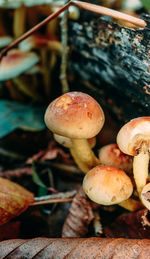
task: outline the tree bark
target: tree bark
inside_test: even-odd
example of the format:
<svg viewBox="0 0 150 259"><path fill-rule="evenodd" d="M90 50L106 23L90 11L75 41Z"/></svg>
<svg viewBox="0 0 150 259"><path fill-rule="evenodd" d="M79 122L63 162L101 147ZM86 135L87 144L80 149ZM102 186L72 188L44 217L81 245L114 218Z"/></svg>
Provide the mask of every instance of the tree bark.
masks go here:
<svg viewBox="0 0 150 259"><path fill-rule="evenodd" d="M69 42L71 49L69 68L70 78L75 78L71 81L72 85L72 89L80 90L88 92L94 96L101 104L109 109L122 123L135 117L144 116L150 116L150 32L149 28L136 30L128 28L125 28L101 18L90 18L91 19L84 22L73 22L69 24Z"/></svg>

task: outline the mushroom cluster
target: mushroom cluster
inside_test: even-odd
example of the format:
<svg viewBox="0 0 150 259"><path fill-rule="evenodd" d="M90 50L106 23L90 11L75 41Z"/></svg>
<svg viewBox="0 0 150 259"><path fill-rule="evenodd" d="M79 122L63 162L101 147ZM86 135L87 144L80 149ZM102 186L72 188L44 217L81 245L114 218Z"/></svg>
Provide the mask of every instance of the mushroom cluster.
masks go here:
<svg viewBox="0 0 150 259"><path fill-rule="evenodd" d="M118 145L114 143L103 147L99 151L99 159L95 154L92 149L95 145L95 137L101 130L104 124L104 113L101 107L96 100L87 94L80 92L69 92L62 95L50 103L45 113L45 122L48 128L54 135L54 139L60 144L70 149L71 154L79 168L86 174L83 181L83 188L88 197L95 202L102 205L110 205L117 204L131 211L133 211L143 207L142 203L135 197L136 192L135 185L139 194L139 185L137 185L137 178L134 182L132 171L133 170L135 176L135 158L132 162L132 157L133 153L125 151L123 148L130 140L129 135L127 133L127 139L124 139L124 133L120 131L117 138ZM139 142L135 141L138 148L131 147L138 152L145 152L145 143L138 137ZM142 188L144 187L147 180L147 174L143 181ZM139 130L143 128L143 123L138 130L134 130L139 133ZM133 122L133 127L135 127L137 123ZM142 118L143 122L144 123L146 119Z"/></svg>

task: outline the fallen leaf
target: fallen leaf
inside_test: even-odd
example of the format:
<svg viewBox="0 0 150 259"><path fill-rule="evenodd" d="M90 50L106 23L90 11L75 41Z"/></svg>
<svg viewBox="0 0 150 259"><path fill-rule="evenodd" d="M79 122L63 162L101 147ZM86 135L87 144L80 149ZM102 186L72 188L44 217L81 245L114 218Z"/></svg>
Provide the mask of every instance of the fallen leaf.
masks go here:
<svg viewBox="0 0 150 259"><path fill-rule="evenodd" d="M64 152L61 148L55 147L56 148L52 147L54 148L49 148L45 150L43 150L38 153L27 159L26 164L32 164L33 161L36 162L40 161L49 160L55 159L60 155L64 161L67 159L69 160L70 155L69 154Z"/></svg>
<svg viewBox="0 0 150 259"><path fill-rule="evenodd" d="M15 130L18 129L26 130L31 131L39 131L45 129L45 126L43 118L45 109L45 107L37 107L27 104L22 104L18 102L11 101L5 100L0 100L0 119L1 117L0 126L0 138L4 137L5 136Z"/></svg>
<svg viewBox="0 0 150 259"><path fill-rule="evenodd" d="M74 198L72 202L71 206L69 210L69 213L65 221L62 231L62 237L84 237L88 233L88 229L89 225L94 218L93 208L92 206L93 202L90 201L84 192L82 188L80 188L78 192Z"/></svg>
<svg viewBox="0 0 150 259"><path fill-rule="evenodd" d="M7 222L14 217L18 216L20 214L25 210L27 209L29 205L33 203L34 197L32 193L28 191L24 188L18 184L11 181L7 179L1 178L0 179L0 225L5 223Z"/></svg>
<svg viewBox="0 0 150 259"><path fill-rule="evenodd" d="M113 258L118 259L122 258L129 259L133 258L136 259L149 258L150 250L150 240L148 239L139 240L135 239L131 239L117 238L118 239L110 238L100 238L93 237L89 238L41 238L29 239L25 240L21 239L9 240L0 242L0 258L26 258L30 259L34 257L37 259L43 258L46 259L54 258L55 259L62 259L66 258L71 259L75 258L90 259L92 258L96 259Z"/></svg>
<svg viewBox="0 0 150 259"><path fill-rule="evenodd" d="M9 222L5 224L0 226L0 241L8 239L17 238L21 237L20 236L20 228L21 222L19 221L15 221L13 222Z"/></svg>
<svg viewBox="0 0 150 259"><path fill-rule="evenodd" d="M111 226L106 226L104 229L105 236L108 237L117 237L136 238L149 238L150 236L150 228L149 211L146 209L142 209L140 210L135 212L125 213L121 214L120 216L116 218L115 222L110 225Z"/></svg>
<svg viewBox="0 0 150 259"><path fill-rule="evenodd" d="M10 179L14 177L17 177L18 178L22 176L23 175L31 175L33 174L32 167L25 167L23 168L19 168L12 170L8 170L0 172L0 177L4 177L8 179Z"/></svg>

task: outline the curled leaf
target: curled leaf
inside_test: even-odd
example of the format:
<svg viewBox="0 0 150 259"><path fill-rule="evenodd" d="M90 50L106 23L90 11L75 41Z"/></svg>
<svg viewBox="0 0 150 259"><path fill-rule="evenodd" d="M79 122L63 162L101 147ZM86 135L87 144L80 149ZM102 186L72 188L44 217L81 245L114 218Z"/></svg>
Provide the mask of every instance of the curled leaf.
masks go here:
<svg viewBox="0 0 150 259"><path fill-rule="evenodd" d="M5 223L9 221L12 218L19 215L20 214L25 210L26 210L31 203L33 203L34 197L32 193L28 191L24 188L18 184L10 181L10 180L2 178L0 178L0 225Z"/></svg>
<svg viewBox="0 0 150 259"><path fill-rule="evenodd" d="M84 192L82 188L80 188L78 192L74 198L72 204L70 208L69 213L65 221L62 232L62 236L65 237L84 237L88 233L88 229L89 225L94 218L93 208L92 206L93 202L90 201Z"/></svg>

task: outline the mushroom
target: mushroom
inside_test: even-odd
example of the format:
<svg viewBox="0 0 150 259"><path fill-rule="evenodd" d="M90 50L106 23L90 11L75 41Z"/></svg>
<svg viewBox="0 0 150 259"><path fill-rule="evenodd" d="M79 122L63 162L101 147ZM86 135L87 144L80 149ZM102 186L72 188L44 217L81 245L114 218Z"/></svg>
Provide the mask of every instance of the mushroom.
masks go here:
<svg viewBox="0 0 150 259"><path fill-rule="evenodd" d="M41 97L36 93L38 92L32 92L30 88L25 83L22 79L17 76L19 76L23 73L28 70L32 67L39 61L39 58L36 53L30 52L21 51L17 49L12 49L14 50L9 51L6 56L3 57L0 64L0 81L5 81L11 79L13 79L13 81L15 84L22 92L31 97L34 99L41 99Z"/></svg>
<svg viewBox="0 0 150 259"><path fill-rule="evenodd" d="M88 167L83 163L82 162L72 147L72 142L70 138L62 136L57 134L53 134L54 138L57 142L65 147L70 149L70 152L76 163L83 172L87 172L88 171ZM94 137L89 139L88 138L88 142L91 148L93 148L95 146L96 142L96 138Z"/></svg>
<svg viewBox="0 0 150 259"><path fill-rule="evenodd" d="M21 74L29 69L39 61L39 60L38 56L34 53L33 52L29 52L21 51L17 49L12 49L14 50L9 51L6 56L3 57L0 64L0 81L3 81L11 79L17 77Z"/></svg>
<svg viewBox="0 0 150 259"><path fill-rule="evenodd" d="M33 35L24 40L19 44L19 48L24 51L28 51L34 48L42 48L47 47L48 49L57 52L61 57L62 51L62 45L60 41L59 41L54 37L52 37L40 34L37 34Z"/></svg>
<svg viewBox="0 0 150 259"><path fill-rule="evenodd" d="M72 142L70 138L62 136L57 134L53 134L55 141L67 148L71 148L72 146ZM96 137L91 137L93 138L89 138L88 141L91 148L93 148L96 144Z"/></svg>
<svg viewBox="0 0 150 259"><path fill-rule="evenodd" d="M134 119L130 121L121 128L117 136L117 142L119 147L124 153L129 155L134 156L133 163L133 171L135 182L137 189L137 191L142 202L141 196L141 192L148 181L149 180L148 173L149 160L150 138L150 117L140 117Z"/></svg>
<svg viewBox="0 0 150 259"><path fill-rule="evenodd" d="M133 162L132 157L128 155L123 153L119 148L117 144L111 144L104 146L99 150L98 155L100 160L102 164L116 167L121 169L125 171L126 172L131 173L132 169Z"/></svg>
<svg viewBox="0 0 150 259"><path fill-rule="evenodd" d="M128 199L132 194L133 190L133 186L131 181L124 171L121 170L121 169L110 166L106 166L98 165L89 171L85 176L83 182L83 189L89 198L93 201L99 204L104 205L110 205L119 204L124 201Z"/></svg>
<svg viewBox="0 0 150 259"><path fill-rule="evenodd" d="M7 35L2 35L4 36L0 36L0 48L1 48L5 47L13 41L13 38L12 37Z"/></svg>
<svg viewBox="0 0 150 259"><path fill-rule="evenodd" d="M41 62L42 67L41 72L43 76L44 86L45 92L45 94L48 98L51 94L51 87L52 83L51 82L52 74L52 70L56 63L57 58L56 55L57 54L62 55L62 45L54 36L52 37L40 34L36 34L29 37L23 41L19 44L19 48L24 51L28 51L32 49L38 49L40 50ZM49 56L47 52L47 50L49 50L51 51L50 55L50 59L48 58Z"/></svg>
<svg viewBox="0 0 150 259"><path fill-rule="evenodd" d="M26 14L26 8L25 6L21 4L21 0L20 2L20 6L19 7L14 9L14 13L13 28L13 33L15 38L17 38L22 35L25 31Z"/></svg>
<svg viewBox="0 0 150 259"><path fill-rule="evenodd" d="M87 94L80 92L69 92L64 94L56 99L52 102L51 102L46 111L45 116L45 122L48 128L54 133L70 138L72 142L72 148L78 157L81 161L88 168L83 172L86 172L94 166L98 165L100 162L91 149L87 139L96 136L103 126L104 122L104 114L100 106L92 97Z"/></svg>

